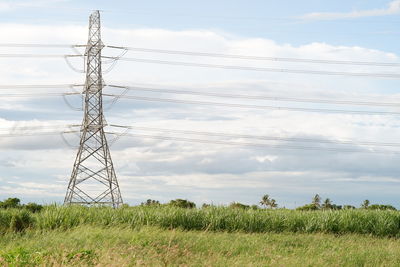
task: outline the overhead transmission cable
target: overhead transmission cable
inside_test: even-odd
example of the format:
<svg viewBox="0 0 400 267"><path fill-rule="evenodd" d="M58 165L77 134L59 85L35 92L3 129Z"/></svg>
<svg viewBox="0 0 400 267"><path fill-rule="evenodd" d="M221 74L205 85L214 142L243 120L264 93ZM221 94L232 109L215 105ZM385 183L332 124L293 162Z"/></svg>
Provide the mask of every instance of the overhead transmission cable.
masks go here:
<svg viewBox="0 0 400 267"><path fill-rule="evenodd" d="M103 56L103 58L135 62L155 64L161 64L179 66L211 68L252 71L269 72L283 73L304 74L326 75L343 76L370 77L385 78L400 79L400 74L392 73L377 73L355 72L330 71L314 70L291 69L281 68L254 67L241 66L235 65L223 65L217 64L199 63L176 61L161 60L151 59L120 57Z"/></svg>
<svg viewBox="0 0 400 267"><path fill-rule="evenodd" d="M103 94L103 96L117 97L142 101L160 102L164 102L175 103L196 105L217 106L236 108L248 108L257 109L280 110L296 111L311 112L315 112L338 113L359 114L380 115L400 115L400 112L380 111L343 110L339 109L330 109L312 108L290 107L274 106L258 105L244 104L226 103L205 101L185 100L164 98L146 97L137 96L133 96L109 94Z"/></svg>
<svg viewBox="0 0 400 267"><path fill-rule="evenodd" d="M71 127L75 127L77 126L73 124L65 125L66 124L59 125L55 124L49 125L21 125L18 123L11 127L4 127L0 128L0 131L7 131L24 130L28 130L45 129L54 128L58 128L65 127L63 128Z"/></svg>
<svg viewBox="0 0 400 267"><path fill-rule="evenodd" d="M20 47L41 48L41 47L48 48L74 48L86 46L87 45L80 45L62 44L43 44L33 43L29 44L25 43L0 43L0 47Z"/></svg>
<svg viewBox="0 0 400 267"><path fill-rule="evenodd" d="M155 92L160 93L164 93L179 94L188 95L205 96L227 98L248 99L261 100L266 100L294 102L322 103L330 104L345 105L352 105L375 106L388 106L399 107L399 103L378 102L360 101L342 100L320 99L309 99L305 98L285 97L278 96L256 95L230 94L219 93L205 92L185 90L165 89L151 88L147 87L135 86L125 86L108 84L109 87L125 89L135 91Z"/></svg>
<svg viewBox="0 0 400 267"><path fill-rule="evenodd" d="M400 151L379 150L357 149L334 148L316 147L298 146L294 145L268 144L259 143L241 142L223 141L192 138L164 136L156 135L140 134L136 133L134 134L123 134L126 136L138 137L154 139L163 140L174 141L191 142L196 143L215 144L237 146L245 147L266 148L286 149L307 150L321 150L326 151L333 152L368 153L381 153L385 154L389 153L394 154L400 154ZM110 132L105 132L108 134L122 135L120 133Z"/></svg>
<svg viewBox="0 0 400 267"><path fill-rule="evenodd" d="M128 50L139 52L157 53L179 55L195 56L208 57L213 57L235 59L257 60L268 61L281 61L286 62L305 63L328 64L353 65L381 66L382 67L396 67L400 66L400 63L386 62L359 61L334 60L314 59L299 58L279 57L257 56L227 54L216 53L187 51L177 50L153 49L149 48L133 47L111 46L105 46L109 48Z"/></svg>
<svg viewBox="0 0 400 267"><path fill-rule="evenodd" d="M18 137L31 136L35 136L52 135L58 135L64 133L61 131L58 131L54 132L47 132L29 133L20 133L4 134L0 134L1 139L2 138L11 137ZM70 133L69 131L68 133Z"/></svg>
<svg viewBox="0 0 400 267"><path fill-rule="evenodd" d="M324 139L308 138L290 137L268 136L237 134L216 132L200 131L188 130L170 129L150 127L140 126L129 126L110 124L109 126L113 127L129 129L137 130L150 131L155 131L159 132L172 133L196 135L202 135L216 137L240 138L247 139L251 139L271 141L301 142L322 143L332 144L347 145L356 145L379 146L396 147L400 147L400 143L384 142L361 141L343 140L332 140Z"/></svg>
<svg viewBox="0 0 400 267"><path fill-rule="evenodd" d="M71 93L29 93L31 94L27 93L23 94L22 93L14 94L0 94L0 98L5 98L24 97L50 97L59 96L76 95L80 95L80 93L77 93L73 92Z"/></svg>
<svg viewBox="0 0 400 267"><path fill-rule="evenodd" d="M84 57L84 55L76 54L61 54L63 55L57 54L0 54L0 57L3 58L13 58L17 57L22 58L61 58L78 57Z"/></svg>
<svg viewBox="0 0 400 267"><path fill-rule="evenodd" d="M69 129L75 126L73 125L37 125L33 126L33 125L20 126L16 125L16 126L5 128L0 128L0 137L13 137L30 136L53 135L61 134L65 133L80 132L71 130L67 131L63 130L59 130L60 128L63 129Z"/></svg>
<svg viewBox="0 0 400 267"><path fill-rule="evenodd" d="M8 85L0 85L0 89L22 89L26 88L33 89L39 89L58 88L67 88L85 86L82 84L41 84L43 85L35 84L17 84L19 85L14 84L10 84Z"/></svg>

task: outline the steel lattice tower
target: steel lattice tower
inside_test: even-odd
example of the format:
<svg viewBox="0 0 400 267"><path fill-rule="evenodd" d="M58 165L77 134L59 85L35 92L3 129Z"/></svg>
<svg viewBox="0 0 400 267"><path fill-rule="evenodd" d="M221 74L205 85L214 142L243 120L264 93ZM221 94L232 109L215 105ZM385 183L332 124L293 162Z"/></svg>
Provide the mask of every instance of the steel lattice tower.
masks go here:
<svg viewBox="0 0 400 267"><path fill-rule="evenodd" d="M85 101L84 116L81 128L80 146L76 157L64 202L64 204L105 205L110 205L116 207L123 203L120 191L104 130L106 123L103 113L102 96L103 83L102 72L101 51L104 46L101 40L101 32L100 15L99 11L95 11L90 15L89 22L89 37L85 54L86 64L85 68L86 72L86 79L84 91L85 97Z"/></svg>

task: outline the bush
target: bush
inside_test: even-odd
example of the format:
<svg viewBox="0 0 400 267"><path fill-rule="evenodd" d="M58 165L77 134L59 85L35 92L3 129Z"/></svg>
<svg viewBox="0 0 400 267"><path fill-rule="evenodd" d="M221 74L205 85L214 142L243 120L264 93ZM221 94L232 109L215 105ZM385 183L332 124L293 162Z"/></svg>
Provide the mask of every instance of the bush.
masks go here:
<svg viewBox="0 0 400 267"><path fill-rule="evenodd" d="M10 230L16 232L21 232L30 227L33 225L33 219L30 213L26 211L22 210L14 213L11 218L10 225Z"/></svg>
<svg viewBox="0 0 400 267"><path fill-rule="evenodd" d="M340 205L332 204L330 208L330 209L337 210L341 210L342 208L342 206Z"/></svg>
<svg viewBox="0 0 400 267"><path fill-rule="evenodd" d="M7 199L2 202L0 202L0 208L8 209L11 208L19 208L20 206L20 199L16 198L9 198Z"/></svg>
<svg viewBox="0 0 400 267"><path fill-rule="evenodd" d="M303 211L318 210L319 210L319 208L316 204L312 203L313 204L307 204L303 206L295 208L297 209L295 210Z"/></svg>
<svg viewBox="0 0 400 267"><path fill-rule="evenodd" d="M160 202L156 200L149 199L148 198L146 202L142 202L141 205L144 206L155 206L153 205L158 206L160 205Z"/></svg>
<svg viewBox="0 0 400 267"><path fill-rule="evenodd" d="M391 205L384 205L375 204L368 206L368 208L366 209L373 210L396 210L396 208Z"/></svg>
<svg viewBox="0 0 400 267"><path fill-rule="evenodd" d="M261 208L260 207L256 205L251 205L251 207L249 207L253 210L257 210Z"/></svg>
<svg viewBox="0 0 400 267"><path fill-rule="evenodd" d="M168 205L170 205L175 207L186 208L195 208L196 206L197 205L193 202L187 200L181 199L177 199L175 200L171 200Z"/></svg>
<svg viewBox="0 0 400 267"><path fill-rule="evenodd" d="M245 209L249 209L250 207L251 206L247 205L237 202L232 202L229 206L229 208L234 208Z"/></svg>
<svg viewBox="0 0 400 267"><path fill-rule="evenodd" d="M43 208L43 206L35 203L29 203L23 206L23 207L29 211L33 213L40 212Z"/></svg>

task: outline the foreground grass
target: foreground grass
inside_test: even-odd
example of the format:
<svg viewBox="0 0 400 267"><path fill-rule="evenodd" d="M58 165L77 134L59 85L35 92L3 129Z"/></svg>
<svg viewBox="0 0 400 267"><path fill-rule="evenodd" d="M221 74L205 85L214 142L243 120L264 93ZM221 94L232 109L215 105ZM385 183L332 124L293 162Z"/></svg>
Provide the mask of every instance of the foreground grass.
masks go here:
<svg viewBox="0 0 400 267"><path fill-rule="evenodd" d="M61 229L65 230L84 225L107 227L128 227L132 228L146 226L154 226L167 229L199 230L256 233L278 233L282 232L303 233L364 234L385 237L400 237L400 211L372 210L337 210L315 211L273 210L249 210L221 207L213 207L202 209L188 209L165 206L157 207L133 207L117 209L96 207L88 208L77 206L66 207L58 206L48 206L42 211L34 214L24 210L0 210L0 235L9 232L21 232L27 229L48 230Z"/></svg>
<svg viewBox="0 0 400 267"><path fill-rule="evenodd" d="M48 231L27 230L24 234L16 233L4 234L0 240L0 266L156 266L400 266L400 239L380 238L356 234L337 236L329 234L247 233L237 233L197 231L167 230L154 227L144 227L135 229L116 227L80 226L76 228L64 231L59 229Z"/></svg>

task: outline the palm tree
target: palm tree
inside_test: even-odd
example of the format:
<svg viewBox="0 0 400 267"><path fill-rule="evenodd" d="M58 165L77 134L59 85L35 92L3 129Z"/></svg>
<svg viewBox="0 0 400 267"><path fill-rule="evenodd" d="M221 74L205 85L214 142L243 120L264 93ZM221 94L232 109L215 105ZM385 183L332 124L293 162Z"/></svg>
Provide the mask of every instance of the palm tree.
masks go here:
<svg viewBox="0 0 400 267"><path fill-rule="evenodd" d="M275 199L271 199L269 195L267 194L263 196L261 202L260 200L260 205L265 207L268 208L272 209L277 207L279 205L277 204Z"/></svg>
<svg viewBox="0 0 400 267"><path fill-rule="evenodd" d="M320 208L321 204L320 206L321 199L319 195L317 194L313 197L312 202L312 204L319 208Z"/></svg>
<svg viewBox="0 0 400 267"><path fill-rule="evenodd" d="M330 199L328 198L326 198L322 205L322 208L327 209L331 209L332 207L332 203Z"/></svg>
<svg viewBox="0 0 400 267"><path fill-rule="evenodd" d="M260 205L263 206L267 207L271 205L270 204L271 200L269 195L267 194L263 196L260 202Z"/></svg>
<svg viewBox="0 0 400 267"><path fill-rule="evenodd" d="M271 199L270 202L269 206L270 206L271 209L278 207L278 204L277 204L275 199Z"/></svg>
<svg viewBox="0 0 400 267"><path fill-rule="evenodd" d="M369 207L370 201L367 199L368 200L364 200L361 206L362 208L367 209Z"/></svg>

